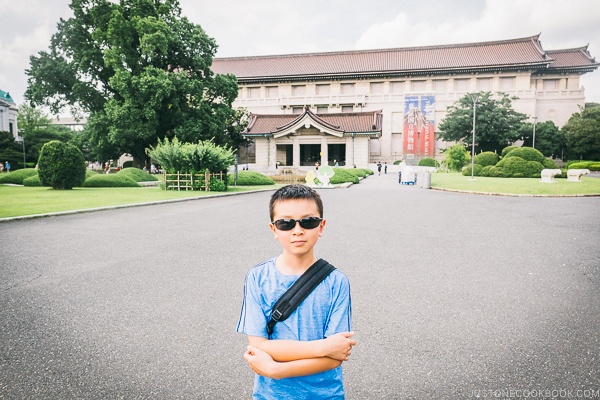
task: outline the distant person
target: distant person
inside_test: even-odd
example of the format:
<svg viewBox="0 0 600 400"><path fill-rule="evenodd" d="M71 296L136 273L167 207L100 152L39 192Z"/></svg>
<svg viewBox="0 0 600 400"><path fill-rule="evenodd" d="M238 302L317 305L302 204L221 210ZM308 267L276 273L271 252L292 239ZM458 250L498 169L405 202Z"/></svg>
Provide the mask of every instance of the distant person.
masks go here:
<svg viewBox="0 0 600 400"><path fill-rule="evenodd" d="M0 163L0 173L2 173L4 169L4 164L2 163Z"/></svg>
<svg viewBox="0 0 600 400"><path fill-rule="evenodd" d="M106 162L104 168L104 170L105 174L109 174L110 172L110 166L108 162Z"/></svg>
<svg viewBox="0 0 600 400"><path fill-rule="evenodd" d="M377 165L378 175L381 175L382 165L379 161Z"/></svg>
<svg viewBox="0 0 600 400"><path fill-rule="evenodd" d="M387 174L387 170L388 166L387 167L387 162L385 162L384 165L384 174Z"/></svg>
<svg viewBox="0 0 600 400"><path fill-rule="evenodd" d="M11 168L11 164L7 161L5 163L5 167L7 171L7 173L9 173Z"/></svg>
<svg viewBox="0 0 600 400"><path fill-rule="evenodd" d="M320 169L319 168L319 162L317 161L316 160L315 165L316 170Z"/></svg>

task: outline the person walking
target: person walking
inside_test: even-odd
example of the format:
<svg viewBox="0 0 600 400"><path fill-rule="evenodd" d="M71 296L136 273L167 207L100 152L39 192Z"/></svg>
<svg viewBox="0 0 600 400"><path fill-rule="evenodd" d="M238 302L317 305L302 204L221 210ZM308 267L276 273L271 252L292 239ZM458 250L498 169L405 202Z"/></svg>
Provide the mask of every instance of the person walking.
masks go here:
<svg viewBox="0 0 600 400"><path fill-rule="evenodd" d="M382 165L379 161L377 165L378 175L381 175Z"/></svg>

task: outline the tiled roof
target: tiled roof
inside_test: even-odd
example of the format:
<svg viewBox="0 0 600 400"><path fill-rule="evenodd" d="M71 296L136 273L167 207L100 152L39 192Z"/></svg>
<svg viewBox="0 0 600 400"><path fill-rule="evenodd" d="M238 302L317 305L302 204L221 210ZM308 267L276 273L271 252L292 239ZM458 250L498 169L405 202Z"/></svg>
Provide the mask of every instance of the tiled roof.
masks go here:
<svg viewBox="0 0 600 400"><path fill-rule="evenodd" d="M550 64L549 68L554 69L562 69L566 68L570 69L575 68L593 69L597 68L599 64L595 60L590 54L586 47L558 50L551 50L547 51L547 55L554 61Z"/></svg>
<svg viewBox="0 0 600 400"><path fill-rule="evenodd" d="M215 58L213 62L213 70L218 73L233 73L240 81L263 78L304 77L401 73L429 72L474 69L533 67L545 68L553 61L544 53L537 36L501 41L464 44L390 49L320 53L230 58ZM588 65L590 60L584 61Z"/></svg>
<svg viewBox="0 0 600 400"><path fill-rule="evenodd" d="M367 112L337 113L330 113L316 114L306 108L303 114L270 115L260 114L252 114L250 122L244 133L247 135L269 135L274 134L294 125L298 121L302 120L308 114L312 120L333 130L348 133L368 133L372 134L381 132L381 111Z"/></svg>

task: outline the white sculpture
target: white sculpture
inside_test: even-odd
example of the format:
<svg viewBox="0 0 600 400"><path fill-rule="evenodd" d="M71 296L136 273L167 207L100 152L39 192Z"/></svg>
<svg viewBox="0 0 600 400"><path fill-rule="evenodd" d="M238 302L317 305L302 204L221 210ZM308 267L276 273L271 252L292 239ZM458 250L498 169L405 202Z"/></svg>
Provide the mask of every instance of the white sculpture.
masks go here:
<svg viewBox="0 0 600 400"><path fill-rule="evenodd" d="M330 183L330 178L334 176L335 174L334 169L327 165L320 167L317 173L317 177L320 182L320 185L325 187L329 187L333 186Z"/></svg>
<svg viewBox="0 0 600 400"><path fill-rule="evenodd" d="M544 183L553 183L555 182L554 177L557 175L561 174L563 172L559 169L543 169L541 172L541 182Z"/></svg>
<svg viewBox="0 0 600 400"><path fill-rule="evenodd" d="M567 172L567 180L571 182L581 182L581 178L580 180L581 175L587 174L591 173L589 169L569 169Z"/></svg>

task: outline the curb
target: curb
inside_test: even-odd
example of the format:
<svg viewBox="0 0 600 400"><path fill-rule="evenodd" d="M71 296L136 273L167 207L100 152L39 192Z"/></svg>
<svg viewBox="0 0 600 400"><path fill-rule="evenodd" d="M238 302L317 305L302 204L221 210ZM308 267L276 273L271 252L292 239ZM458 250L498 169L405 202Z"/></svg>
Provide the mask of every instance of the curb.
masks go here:
<svg viewBox="0 0 600 400"><path fill-rule="evenodd" d="M494 196L519 197L534 197L551 198L584 197L596 197L600 196L600 194L566 194L562 195L558 194L512 194L508 193L486 192L469 191L465 190L453 189L434 187L430 187L430 189L439 191L460 193L469 194L485 195Z"/></svg>

